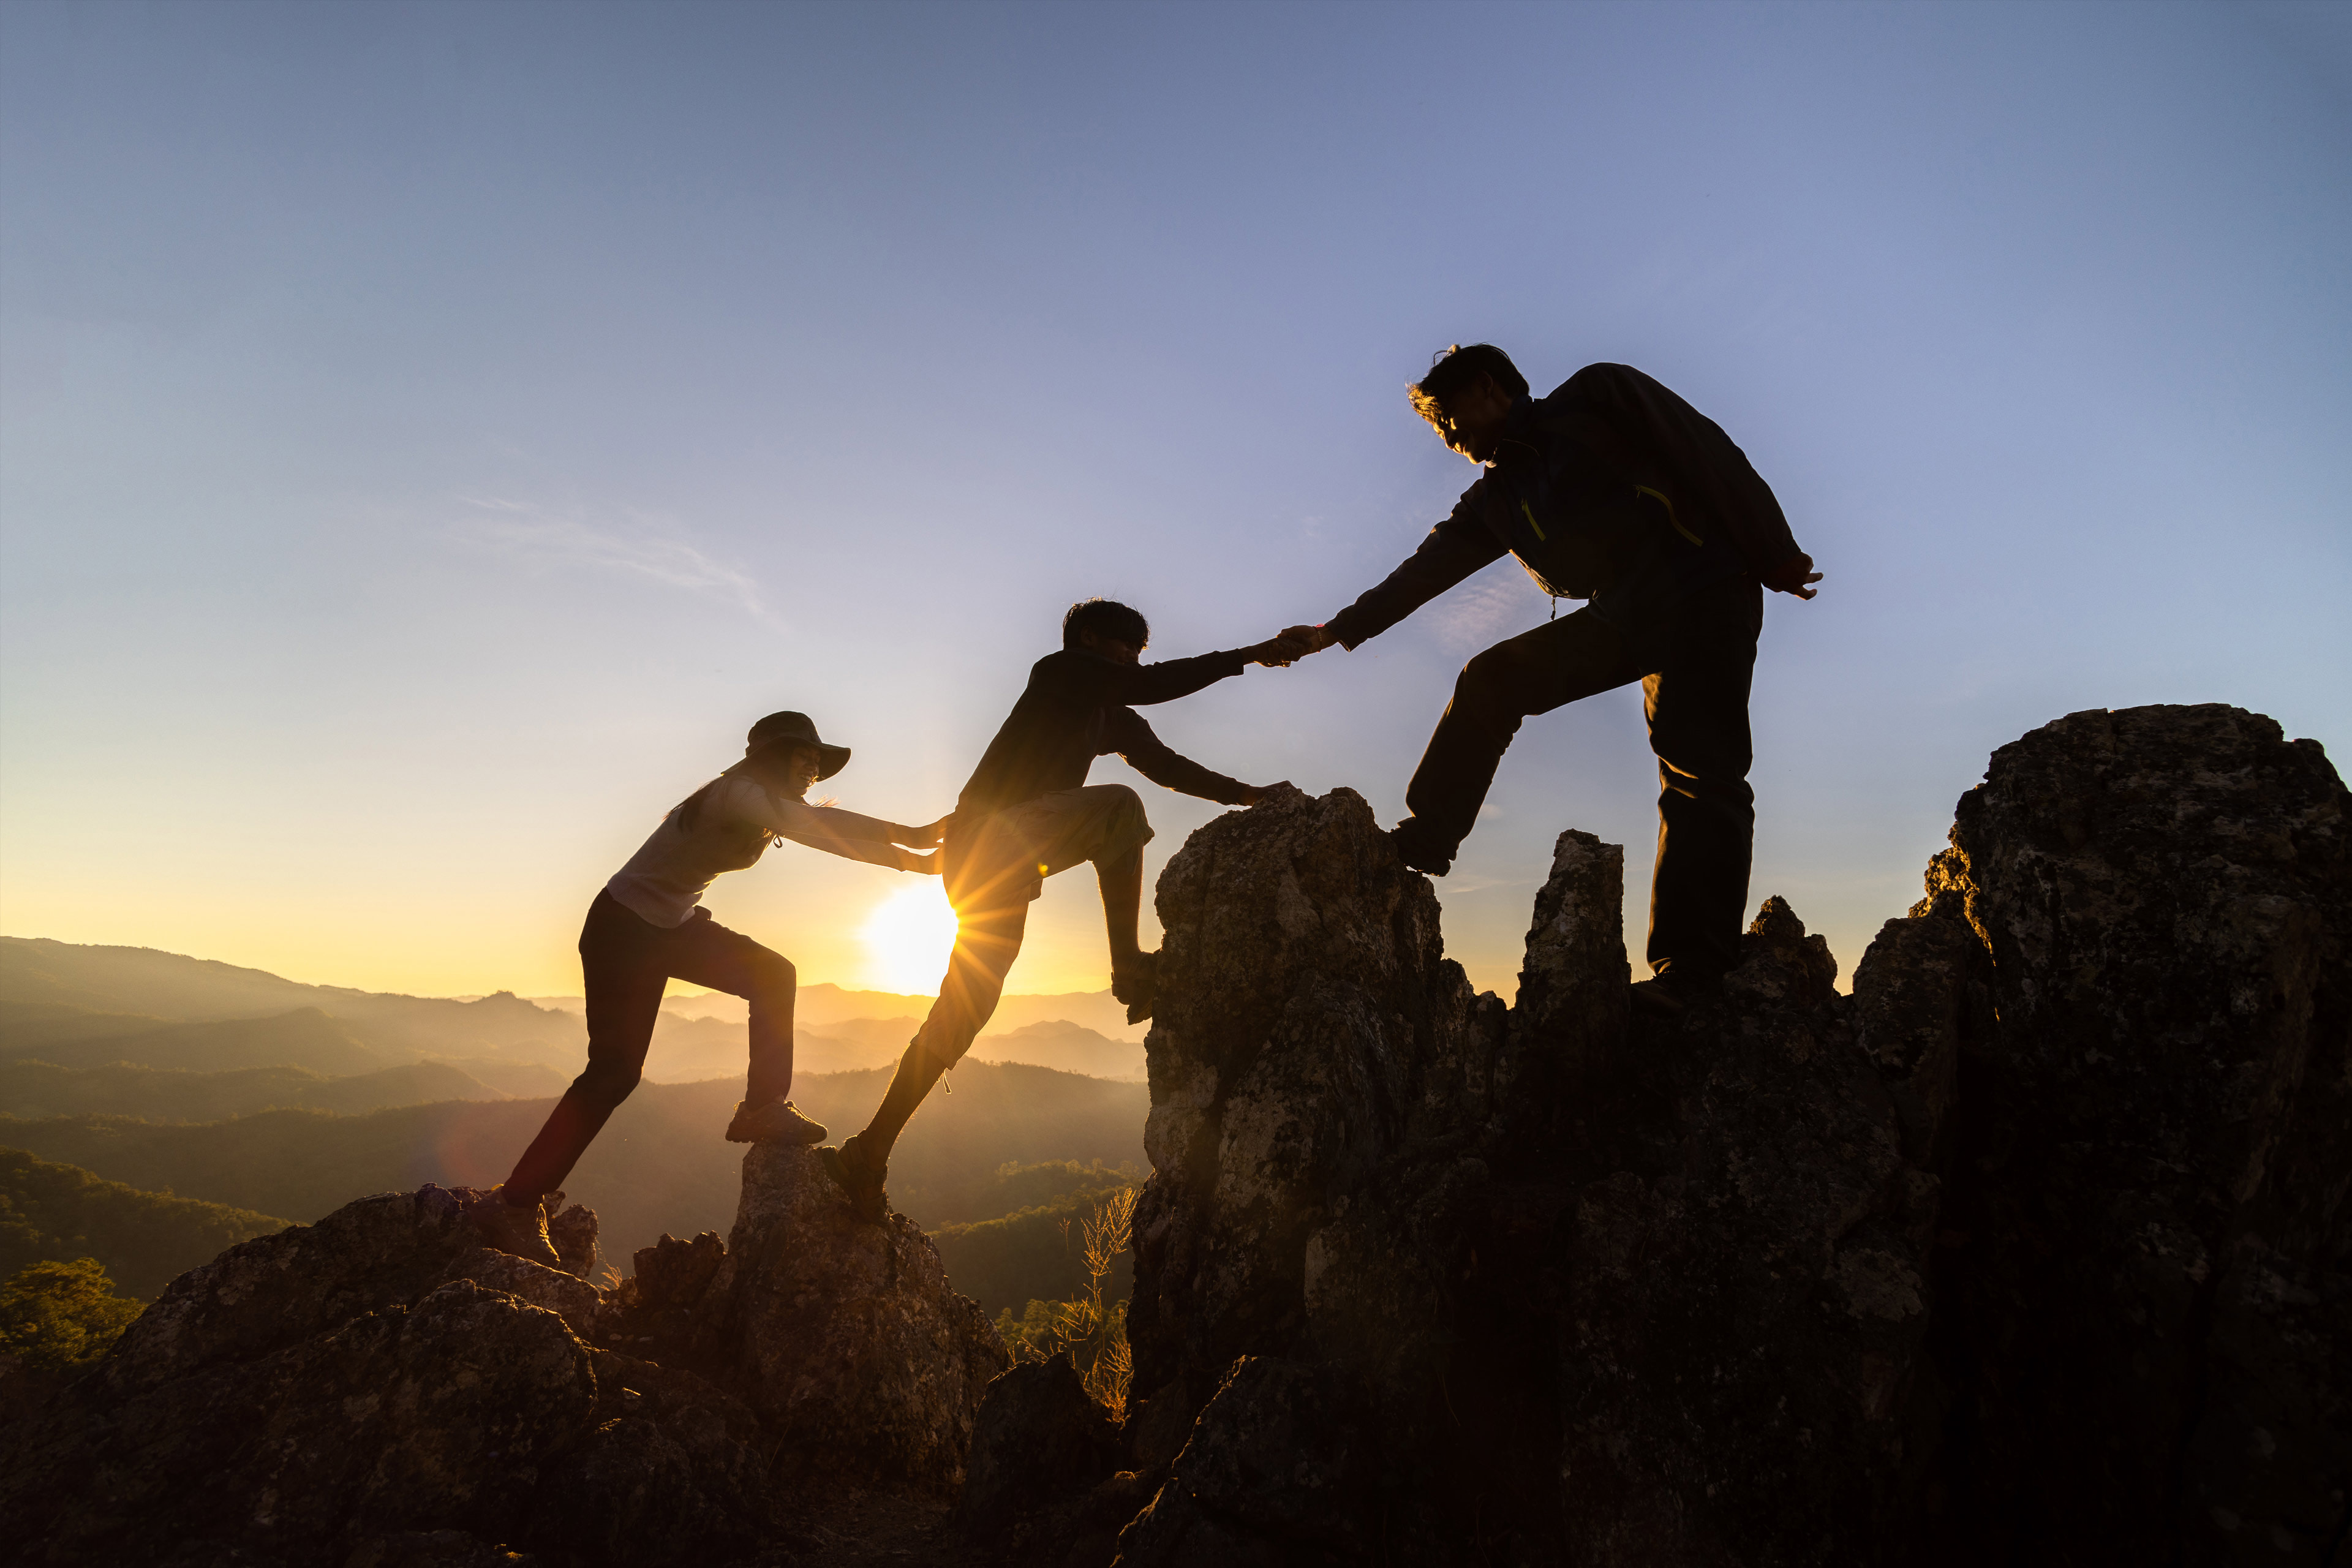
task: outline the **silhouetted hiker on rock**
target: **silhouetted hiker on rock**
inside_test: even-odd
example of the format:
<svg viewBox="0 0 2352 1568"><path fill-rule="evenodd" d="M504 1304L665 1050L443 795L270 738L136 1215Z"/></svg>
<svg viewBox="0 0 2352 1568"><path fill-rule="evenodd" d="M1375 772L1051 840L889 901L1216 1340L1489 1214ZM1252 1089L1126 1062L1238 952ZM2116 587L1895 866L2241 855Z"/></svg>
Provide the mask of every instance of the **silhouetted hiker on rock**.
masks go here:
<svg viewBox="0 0 2352 1568"><path fill-rule="evenodd" d="M785 838L836 855L913 872L937 871L940 858L898 847L936 845L944 824L911 827L803 801L807 790L847 763L849 748L824 743L808 717L787 711L768 715L751 728L744 757L682 801L593 901L580 939L590 1058L502 1186L470 1212L478 1228L500 1249L553 1267L559 1261L547 1234L542 1197L559 1187L614 1109L637 1085L667 984L672 977L744 998L750 1003L748 1089L724 1135L731 1142L819 1144L827 1130L800 1114L791 1101L796 972L788 960L715 921L698 901L717 875L753 866L772 842Z"/></svg>
<svg viewBox="0 0 2352 1568"><path fill-rule="evenodd" d="M1144 616L1124 605L1096 598L1075 605L1064 618L1063 648L1033 665L1028 683L961 794L940 851L947 890L960 924L939 998L899 1063L884 1100L866 1129L823 1156L861 1215L878 1224L887 1212L884 1187L888 1156L901 1130L940 1077L961 1058L992 1013L1023 940L1028 909L1047 877L1090 860L1095 864L1106 913L1115 995L1138 1023L1152 1013L1157 954L1141 952L1138 938L1143 848L1153 835L1139 795L1125 784L1085 785L1094 758L1116 752L1146 777L1171 789L1228 805L1251 805L1276 785L1249 786L1186 759L1164 745L1131 705L1172 701L1243 671L1247 662L1284 662L1274 643L1144 666L1139 658L1150 635Z"/></svg>
<svg viewBox="0 0 2352 1568"><path fill-rule="evenodd" d="M1676 1015L1693 990L1710 985L1736 962L1746 903L1754 821L1748 697L1762 613L1760 585L1809 599L1821 575L1796 544L1772 491L1721 429L1658 382L1624 364L1591 364L1539 402L1503 351L1485 343L1448 350L1410 393L1416 408L1453 449L1487 469L1403 564L1323 626L1287 627L1279 640L1294 658L1339 643L1351 649L1509 552L1549 595L1590 600L1587 607L1493 647L1469 662L1410 784L1394 841L1406 865L1442 877L1474 824L1502 756L1524 718L1640 679L1663 792L1647 954L1654 976L1634 988L1649 1011Z"/></svg>

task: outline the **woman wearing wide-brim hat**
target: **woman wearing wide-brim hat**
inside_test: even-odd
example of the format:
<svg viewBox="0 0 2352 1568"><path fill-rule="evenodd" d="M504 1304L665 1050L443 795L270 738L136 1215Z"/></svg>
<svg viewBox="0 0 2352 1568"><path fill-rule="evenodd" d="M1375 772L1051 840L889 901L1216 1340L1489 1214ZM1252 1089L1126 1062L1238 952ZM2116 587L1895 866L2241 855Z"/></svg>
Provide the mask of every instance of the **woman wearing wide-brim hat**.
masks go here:
<svg viewBox="0 0 2352 1568"><path fill-rule="evenodd" d="M581 938L590 1058L502 1186L471 1211L477 1226L500 1249L554 1267L558 1259L547 1234L542 1197L559 1187L612 1112L638 1083L667 984L674 978L745 998L750 1003L748 1088L725 1136L733 1142L821 1143L827 1130L800 1114L790 1100L796 972L790 961L714 921L699 900L717 875L753 866L770 844L785 838L846 858L916 872L936 872L935 858L911 850L938 844L943 824L911 827L803 801L810 785L836 773L849 761L849 748L825 743L805 714L786 710L763 717L751 729L744 757L680 802L593 901Z"/></svg>

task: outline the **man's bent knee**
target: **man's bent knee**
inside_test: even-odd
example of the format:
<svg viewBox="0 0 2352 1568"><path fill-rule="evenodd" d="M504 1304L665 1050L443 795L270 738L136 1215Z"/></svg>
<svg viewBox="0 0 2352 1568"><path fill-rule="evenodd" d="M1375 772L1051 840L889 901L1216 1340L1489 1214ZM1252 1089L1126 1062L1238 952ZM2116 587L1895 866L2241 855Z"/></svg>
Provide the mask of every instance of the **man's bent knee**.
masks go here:
<svg viewBox="0 0 2352 1568"><path fill-rule="evenodd" d="M1453 706L1515 723L1526 711L1516 700L1525 681L1525 667L1508 643L1487 649L1466 662L1457 679Z"/></svg>

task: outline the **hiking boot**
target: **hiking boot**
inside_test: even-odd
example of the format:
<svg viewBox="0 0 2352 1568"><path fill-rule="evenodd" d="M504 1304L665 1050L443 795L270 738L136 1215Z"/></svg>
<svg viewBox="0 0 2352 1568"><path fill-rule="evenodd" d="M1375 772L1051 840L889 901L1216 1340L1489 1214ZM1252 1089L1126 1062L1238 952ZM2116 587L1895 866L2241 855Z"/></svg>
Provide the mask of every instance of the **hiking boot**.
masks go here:
<svg viewBox="0 0 2352 1568"><path fill-rule="evenodd" d="M728 1142L804 1145L822 1144L828 1135L826 1128L800 1113L791 1100L769 1101L756 1107L740 1101L724 1136Z"/></svg>
<svg viewBox="0 0 2352 1568"><path fill-rule="evenodd" d="M822 1164L848 1199L853 1210L861 1220L878 1226L887 1222L887 1205L884 1183L887 1169L871 1169L860 1156L859 1137L854 1136L837 1149L827 1145L818 1151Z"/></svg>
<svg viewBox="0 0 2352 1568"><path fill-rule="evenodd" d="M544 1208L536 1199L525 1206L507 1202L503 1186L493 1189L467 1210L467 1216L488 1247L553 1269L562 1270L562 1263L549 1237Z"/></svg>
<svg viewBox="0 0 2352 1568"><path fill-rule="evenodd" d="M1443 841L1441 835L1423 818L1410 817L1399 823L1389 836L1402 863L1410 868L1441 879L1448 873L1457 845Z"/></svg>
<svg viewBox="0 0 2352 1568"><path fill-rule="evenodd" d="M1115 1000L1128 1005L1127 1022L1137 1025L1150 1018L1154 1010L1160 954L1155 952L1138 955L1125 965L1114 964L1111 988Z"/></svg>

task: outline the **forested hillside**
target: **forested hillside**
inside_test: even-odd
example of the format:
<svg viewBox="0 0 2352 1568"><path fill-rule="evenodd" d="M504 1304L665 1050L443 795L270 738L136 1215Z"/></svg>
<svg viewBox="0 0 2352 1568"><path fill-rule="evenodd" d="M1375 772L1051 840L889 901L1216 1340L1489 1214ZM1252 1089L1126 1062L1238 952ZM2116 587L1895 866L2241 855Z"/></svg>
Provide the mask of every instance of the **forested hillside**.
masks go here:
<svg viewBox="0 0 2352 1568"><path fill-rule="evenodd" d="M1142 1184L1143 1172L1137 1166L1085 1168L1069 1161L1007 1170L972 1194L974 1210L997 1217L940 1225L930 1233L955 1289L977 1300L992 1318L1008 1308L1020 1316L1030 1300L1066 1300L1077 1296L1085 1287L1083 1221L1108 1194ZM1132 1249L1118 1254L1108 1294L1124 1300L1131 1282Z"/></svg>
<svg viewBox="0 0 2352 1568"><path fill-rule="evenodd" d="M95 1258L126 1293L143 1300L158 1295L173 1278L249 1237L284 1228L290 1222L262 1213L147 1191L97 1177L86 1170L37 1159L16 1149L0 1148L0 1280L36 1261Z"/></svg>

